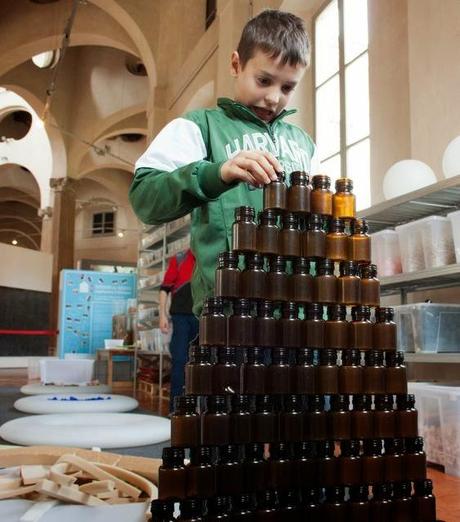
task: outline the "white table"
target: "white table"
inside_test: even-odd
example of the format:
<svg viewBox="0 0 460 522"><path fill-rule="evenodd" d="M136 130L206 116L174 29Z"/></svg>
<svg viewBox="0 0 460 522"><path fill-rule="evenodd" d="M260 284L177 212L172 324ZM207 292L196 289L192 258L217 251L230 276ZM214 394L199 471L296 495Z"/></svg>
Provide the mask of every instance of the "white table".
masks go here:
<svg viewBox="0 0 460 522"><path fill-rule="evenodd" d="M67 384L65 385L86 383L92 381L94 369L94 359L74 359L70 360L54 359L42 359L40 362L40 378L42 383Z"/></svg>

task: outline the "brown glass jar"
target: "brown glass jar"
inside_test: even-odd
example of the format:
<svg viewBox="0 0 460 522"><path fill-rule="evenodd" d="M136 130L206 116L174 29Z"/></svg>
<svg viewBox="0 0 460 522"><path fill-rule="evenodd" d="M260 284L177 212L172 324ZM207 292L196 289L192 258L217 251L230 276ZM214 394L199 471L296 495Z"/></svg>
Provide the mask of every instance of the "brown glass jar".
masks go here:
<svg viewBox="0 0 460 522"><path fill-rule="evenodd" d="M190 463L187 467L187 497L199 497L203 498L213 496L216 492L216 482L215 467L213 464L212 450L208 445L190 448Z"/></svg>
<svg viewBox="0 0 460 522"><path fill-rule="evenodd" d="M255 347L248 350L247 355L247 362L243 367L243 393L249 395L257 395L265 393L266 367L264 363L265 357L264 349L260 347Z"/></svg>
<svg viewBox="0 0 460 522"><path fill-rule="evenodd" d="M328 319L325 323L325 346L329 349L344 350L349 347L349 324L346 320L346 306L339 304L335 304L331 305L328 305Z"/></svg>
<svg viewBox="0 0 460 522"><path fill-rule="evenodd" d="M397 395L396 401L397 409L395 413L396 421L396 436L403 438L416 438L418 435L418 413L415 407L415 395L411 394L404 394L400 395Z"/></svg>
<svg viewBox="0 0 460 522"><path fill-rule="evenodd" d="M334 261L342 261L348 259L348 236L345 232L345 222L341 219L332 219L330 223L329 230L326 237L326 253L325 257Z"/></svg>
<svg viewBox="0 0 460 522"><path fill-rule="evenodd" d="M352 192L353 188L353 181L349 178L338 178L335 183L335 188L336 192L333 196L333 218L352 219L356 217L356 201L355 196Z"/></svg>
<svg viewBox="0 0 460 522"><path fill-rule="evenodd" d="M278 491L269 489L262 492L257 496L257 508L255 518L257 522L278 522L280 519L280 508L279 495Z"/></svg>
<svg viewBox="0 0 460 522"><path fill-rule="evenodd" d="M240 278L242 293L246 299L253 300L258 300L265 299L267 294L266 283L266 273L264 270L264 260L262 255L258 253L253 253L245 255L245 268L241 273Z"/></svg>
<svg viewBox="0 0 460 522"><path fill-rule="evenodd" d="M293 388L296 394L307 395L313 394L317 391L315 385L316 379L316 368L313 364L313 351L308 348L301 348L296 351L296 365L293 369Z"/></svg>
<svg viewBox="0 0 460 522"><path fill-rule="evenodd" d="M318 467L318 479L317 484L321 487L328 487L332 486L336 483L338 470L337 461L338 460L334 455L335 446L334 441L328 440L322 440L317 443Z"/></svg>
<svg viewBox="0 0 460 522"><path fill-rule="evenodd" d="M325 322L323 319L323 305L318 303L312 303L306 306L306 318L304 321L304 332L303 336L304 344L307 348L314 349L320 349L324 348Z"/></svg>
<svg viewBox="0 0 460 522"><path fill-rule="evenodd" d="M249 300L244 298L233 300L233 314L228 317L228 345L236 347L249 347L255 345L255 334L254 330L255 324L255 319L251 315L251 304Z"/></svg>
<svg viewBox="0 0 460 522"><path fill-rule="evenodd" d="M393 519L393 503L391 499L391 484L380 483L373 486L373 496L370 502L370 521L375 522L387 522Z"/></svg>
<svg viewBox="0 0 460 522"><path fill-rule="evenodd" d="M328 216L332 216L332 203L333 195L330 189L331 183L330 177L326 175L315 175L312 179L312 189L310 197L310 212L313 214L320 214Z"/></svg>
<svg viewBox="0 0 460 522"><path fill-rule="evenodd" d="M227 343L227 319L224 314L223 303L222 298L218 297L210 297L205 300L202 316L201 314L199 325L199 336L200 344L204 346L225 346Z"/></svg>
<svg viewBox="0 0 460 522"><path fill-rule="evenodd" d="M363 394L363 368L360 363L360 352L356 348L342 351L342 364L338 370L338 374L339 390L340 394Z"/></svg>
<svg viewBox="0 0 460 522"><path fill-rule="evenodd" d="M195 396L186 395L175 397L174 403L174 411L170 418L171 422L171 445L174 447L192 447L201 444L201 420L200 416L197 412L197 401Z"/></svg>
<svg viewBox="0 0 460 522"><path fill-rule="evenodd" d="M304 417L303 413L302 400L299 395L292 394L286 396L284 399L284 408L280 413L280 440L287 442L295 442L303 440L303 431Z"/></svg>
<svg viewBox="0 0 460 522"><path fill-rule="evenodd" d="M218 265L215 274L215 287L214 292L215 296L227 299L237 298L240 297L240 271L238 267L238 254L232 251L226 251L219 254L218 261Z"/></svg>
<svg viewBox="0 0 460 522"><path fill-rule="evenodd" d="M413 500L415 520L419 522L432 522L436 521L436 501L433 492L433 488L432 481L428 479L424 480L414 482L414 495L412 499Z"/></svg>
<svg viewBox="0 0 460 522"><path fill-rule="evenodd" d="M411 483L408 481L402 481L394 484L393 491L393 520L396 522L409 522L413 520L413 506L411 494Z"/></svg>
<svg viewBox="0 0 460 522"><path fill-rule="evenodd" d="M289 349L282 347L272 348L271 356L271 364L267 367L266 374L266 387L267 393L275 395L282 394L287 394L291 392L291 369L289 363Z"/></svg>
<svg viewBox="0 0 460 522"><path fill-rule="evenodd" d="M360 305L352 308L352 320L349 324L349 333L350 339L349 341L350 347L363 351L371 350L373 347L373 326L370 320L371 314L370 308L368 306Z"/></svg>
<svg viewBox="0 0 460 522"><path fill-rule="evenodd" d="M255 337L256 345L260 347L270 347L279 346L279 321L274 316L274 307L272 301L264 300L258 303L257 307L258 315L254 318L255 332Z"/></svg>
<svg viewBox="0 0 460 522"><path fill-rule="evenodd" d="M394 437L395 433L396 423L395 424L396 416L393 407L393 396L387 395L377 395L375 398L374 425L374 433L376 438L389 438Z"/></svg>
<svg viewBox="0 0 460 522"><path fill-rule="evenodd" d="M176 520L183 522L197 522L206 520L205 511L205 506L204 499L198 498L188 498L180 501L180 516Z"/></svg>
<svg viewBox="0 0 460 522"><path fill-rule="evenodd" d="M384 480L384 459L382 453L382 441L379 439L368 439L364 441L364 453L361 457L362 465L362 484L369 484L373 485L382 483Z"/></svg>
<svg viewBox="0 0 460 522"><path fill-rule="evenodd" d="M270 456L268 460L269 464L269 478L268 487L277 490L283 491L292 488L294 483L294 463L291 457L290 445L285 442L276 442L270 444Z"/></svg>
<svg viewBox="0 0 460 522"><path fill-rule="evenodd" d="M405 453L403 463L403 472L405 480L413 480L411 481L424 480L426 477L426 455L423 449L423 437L416 437L405 439Z"/></svg>
<svg viewBox="0 0 460 522"><path fill-rule="evenodd" d="M284 303L283 302L282 313L282 317L279 321L281 329L281 346L288 348L300 348L302 345L302 339L303 321L298 316L298 306L295 302L289 301Z"/></svg>
<svg viewBox="0 0 460 522"><path fill-rule="evenodd" d="M312 395L308 397L308 410L305 416L304 431L304 436L306 440L324 440L327 438L328 432L327 414L324 409L324 395Z"/></svg>
<svg viewBox="0 0 460 522"><path fill-rule="evenodd" d="M255 212L254 208L246 206L242 206L235 209L235 221L232 226L232 250L240 253L255 252L257 247L256 241L257 239L257 226L255 220Z"/></svg>
<svg viewBox="0 0 460 522"><path fill-rule="evenodd" d="M361 286L360 284L361 295L360 300L361 304L374 307L380 306L380 282L377 277L377 266L373 264L361 265L359 271L361 279Z"/></svg>
<svg viewBox="0 0 460 522"><path fill-rule="evenodd" d="M183 448L167 447L162 449L162 464L159 468L158 472L159 480L159 499L169 499L177 501L186 497L186 470L184 463L185 454Z"/></svg>
<svg viewBox="0 0 460 522"><path fill-rule="evenodd" d="M185 367L185 390L186 394L195 395L208 395L212 394L212 370L213 366L212 361L212 347L208 346L203 346L191 345L189 352L189 360Z"/></svg>
<svg viewBox="0 0 460 522"><path fill-rule="evenodd" d="M270 209L279 213L287 209L287 188L285 182L285 176L284 172L277 173L278 179L272 181L268 184L264 185L263 192L263 204L264 210Z"/></svg>
<svg viewBox="0 0 460 522"><path fill-rule="evenodd" d="M259 212L259 225L257 229L257 251L264 255L279 255L278 246L279 248L279 228L277 225L277 215L275 211L268 209L263 211Z"/></svg>
<svg viewBox="0 0 460 522"><path fill-rule="evenodd" d="M404 352L386 352L386 394L407 394L407 376L406 367L404 363Z"/></svg>
<svg viewBox="0 0 460 522"><path fill-rule="evenodd" d="M338 393L338 377L337 354L334 349L325 349L320 352L320 364L317 368L316 379L318 393L333 395Z"/></svg>
<svg viewBox="0 0 460 522"><path fill-rule="evenodd" d="M350 439L351 435L351 414L349 406L349 395L340 394L331 396L331 409L329 413L329 438L336 441L346 439Z"/></svg>
<svg viewBox="0 0 460 522"><path fill-rule="evenodd" d="M369 228L366 220L359 218L357 219L353 219L351 223L351 234L348 240L348 259L361 263L371 263L371 241L368 232Z"/></svg>
<svg viewBox="0 0 460 522"><path fill-rule="evenodd" d="M252 442L245 446L245 457L243 463L243 478L244 491L251 492L253 491L258 492L266 490L268 482L269 472L269 464L264 458L264 444Z"/></svg>
<svg viewBox="0 0 460 522"><path fill-rule="evenodd" d="M206 522L224 522L232 520L230 513L231 507L231 497L228 495L217 495L206 501L207 509ZM230 477L226 477L230 480Z"/></svg>
<svg viewBox="0 0 460 522"><path fill-rule="evenodd" d="M350 439L348 440L342 440L340 444L341 452L340 456L338 459L338 482L346 486L355 486L361 484L362 476L360 453L360 440Z"/></svg>
<svg viewBox="0 0 460 522"><path fill-rule="evenodd" d="M384 469L385 471L384 482L398 482L403 480L402 470L404 449L404 443L402 439L399 438L385 439L384 444Z"/></svg>
<svg viewBox="0 0 460 522"><path fill-rule="evenodd" d="M287 192L287 207L290 212L301 214L306 214L310 212L310 199L311 187L309 184L309 177L307 173L302 171L293 171L290 176L290 182L291 184Z"/></svg>
<svg viewBox="0 0 460 522"><path fill-rule="evenodd" d="M253 424L252 428L253 438L254 442L274 442L279 440L279 417L275 410L272 395L258 395L256 398L255 412L253 416Z"/></svg>
<svg viewBox="0 0 460 522"><path fill-rule="evenodd" d="M312 441L303 441L295 443L294 449L295 461L295 484L297 488L312 487L317 484L317 470L316 447L316 443Z"/></svg>
<svg viewBox="0 0 460 522"><path fill-rule="evenodd" d="M212 381L213 383L213 394L232 394L240 392L240 369L236 362L236 348L228 346L230 347L220 347L217 351L217 363L213 367Z"/></svg>
<svg viewBox="0 0 460 522"><path fill-rule="evenodd" d="M267 296L271 301L278 302L287 301L289 297L289 277L286 271L286 259L282 256L274 256L269 261L269 271L266 276Z"/></svg>
<svg viewBox="0 0 460 522"><path fill-rule="evenodd" d="M365 365L363 369L363 391L367 394L384 394L386 390L385 378L386 374L386 369L383 363L383 352L376 350L372 350L365 352Z"/></svg>
<svg viewBox="0 0 460 522"><path fill-rule="evenodd" d="M290 289L289 294L293 301L303 304L313 302L313 277L310 273L310 263L305 257L300 257L293 261L293 273L289 276L290 280Z"/></svg>
<svg viewBox="0 0 460 522"><path fill-rule="evenodd" d="M396 350L397 343L396 340L396 325L393 319L394 317L394 309L389 307L377 307L375 313L376 321L373 326L373 345L375 349L392 351L390 350Z"/></svg>
<svg viewBox="0 0 460 522"><path fill-rule="evenodd" d="M218 448L218 456L216 470L216 491L218 495L235 495L242 492L241 478L243 470L243 466L239 456L239 450L237 444L228 444Z"/></svg>
<svg viewBox="0 0 460 522"><path fill-rule="evenodd" d="M205 446L211 446L228 444L230 440L230 418L227 409L227 398L223 395L212 395L207 397L207 408L202 417L202 444Z"/></svg>
<svg viewBox="0 0 460 522"><path fill-rule="evenodd" d="M368 395L363 395L354 395L352 400L353 404L353 409L351 413L351 437L354 439L370 439L374 438L374 413L371 409L371 397Z"/></svg>
<svg viewBox="0 0 460 522"><path fill-rule="evenodd" d="M360 303L360 279L357 274L358 266L354 261L342 261L340 264L340 275L337 279L337 302L347 305L356 305Z"/></svg>
<svg viewBox="0 0 460 522"><path fill-rule="evenodd" d="M325 258L326 250L326 233L323 228L323 220L321 216L317 214L310 214L310 215L307 221L307 228L302 235L302 251L301 255L304 257L315 260Z"/></svg>
<svg viewBox="0 0 460 522"><path fill-rule="evenodd" d="M282 217L282 222L283 226L279 234L279 249L280 255L290 258L299 257L301 254L300 243L301 233L298 224L298 220L294 213L286 212Z"/></svg>
<svg viewBox="0 0 460 522"><path fill-rule="evenodd" d="M174 511L174 502L164 500L156 499L151 502L150 512L152 519L158 522L174 522L175 520L173 515Z"/></svg>
<svg viewBox="0 0 460 522"><path fill-rule="evenodd" d="M313 285L314 291L314 299L316 303L333 304L338 302L337 282L337 278L334 274L334 262L328 259L322 259L317 264L317 272L316 277L314 277Z"/></svg>
<svg viewBox="0 0 460 522"><path fill-rule="evenodd" d="M250 409L250 401L248 395L241 395L233 395L231 399L230 426L230 439L233 444L243 444L251 442L252 428L252 421Z"/></svg>
<svg viewBox="0 0 460 522"><path fill-rule="evenodd" d="M360 484L350 487L350 498L348 503L350 520L354 522L369 522L370 510L370 506L368 498L369 496L369 489L367 485Z"/></svg>

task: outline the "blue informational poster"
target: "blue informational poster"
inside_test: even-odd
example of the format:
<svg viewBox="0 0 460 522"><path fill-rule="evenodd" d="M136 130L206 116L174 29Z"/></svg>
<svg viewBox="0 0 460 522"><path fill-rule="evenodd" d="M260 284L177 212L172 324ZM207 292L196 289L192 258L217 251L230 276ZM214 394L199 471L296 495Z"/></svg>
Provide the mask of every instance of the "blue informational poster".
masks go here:
<svg viewBox="0 0 460 522"><path fill-rule="evenodd" d="M104 340L112 338L112 316L114 312L114 303L128 299L136 296L136 274L122 274L92 271L72 270L62 270L60 276L59 324L58 353L61 358L70 353L95 355L97 349L104 348Z"/></svg>

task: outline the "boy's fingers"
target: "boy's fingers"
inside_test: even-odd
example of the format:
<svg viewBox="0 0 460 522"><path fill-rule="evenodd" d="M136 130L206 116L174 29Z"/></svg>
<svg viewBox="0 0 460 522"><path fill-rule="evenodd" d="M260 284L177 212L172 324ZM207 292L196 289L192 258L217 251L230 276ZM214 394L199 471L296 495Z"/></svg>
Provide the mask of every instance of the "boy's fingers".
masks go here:
<svg viewBox="0 0 460 522"><path fill-rule="evenodd" d="M270 163L272 165L276 172L282 172L283 168L280 163L276 158L274 155L267 151L261 151L261 152Z"/></svg>
<svg viewBox="0 0 460 522"><path fill-rule="evenodd" d="M257 188L259 184L255 179L251 173L247 170L236 165L235 165L234 169L234 173L236 177L242 181L249 183Z"/></svg>
<svg viewBox="0 0 460 522"><path fill-rule="evenodd" d="M246 159L241 166L247 170L249 170L252 175L259 183L268 184L271 180L269 176L262 167L256 160L250 159Z"/></svg>

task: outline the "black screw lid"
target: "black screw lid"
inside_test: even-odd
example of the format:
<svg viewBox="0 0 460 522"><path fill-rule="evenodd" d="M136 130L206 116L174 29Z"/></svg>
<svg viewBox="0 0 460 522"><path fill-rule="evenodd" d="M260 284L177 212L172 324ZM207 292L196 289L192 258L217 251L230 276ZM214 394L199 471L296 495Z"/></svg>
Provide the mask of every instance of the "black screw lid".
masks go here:
<svg viewBox="0 0 460 522"><path fill-rule="evenodd" d="M346 306L342 304L330 304L327 308L328 320L339 321L345 321L346 319Z"/></svg>
<svg viewBox="0 0 460 522"><path fill-rule="evenodd" d="M197 404L197 400L195 396L187 395L182 396L176 396L174 399L174 414L186 414L188 415L193 414L197 414L196 410Z"/></svg>
<svg viewBox="0 0 460 522"><path fill-rule="evenodd" d="M162 463L164 467L169 468L183 467L184 463L185 453L183 448L171 447L165 447L162 451Z"/></svg>
<svg viewBox="0 0 460 522"><path fill-rule="evenodd" d="M278 508L279 504L279 496L277 490L265 490L258 495L258 508L264 510L273 510Z"/></svg>
<svg viewBox="0 0 460 522"><path fill-rule="evenodd" d="M298 219L296 215L291 212L287 212L283 214L282 219L283 228L286 229L297 229L298 227Z"/></svg>
<svg viewBox="0 0 460 522"><path fill-rule="evenodd" d="M210 413L223 413L227 412L227 403L225 395L208 395L207 398L207 411Z"/></svg>
<svg viewBox="0 0 460 522"><path fill-rule="evenodd" d="M355 485L350 488L350 500L353 502L367 502L368 500L368 486L366 485Z"/></svg>
<svg viewBox="0 0 460 522"><path fill-rule="evenodd" d="M335 181L335 187L337 192L353 191L353 180L349 178L340 178Z"/></svg>
<svg viewBox="0 0 460 522"><path fill-rule="evenodd" d="M174 507L174 503L170 501L161 500L157 499L151 502L151 509L150 509L152 516L152 520L169 520L167 521L173 520Z"/></svg>
<svg viewBox="0 0 460 522"><path fill-rule="evenodd" d="M385 454L392 455L397 455L401 454L404 450L404 440L400 438L392 438L390 439L385 439L384 442L384 446Z"/></svg>
<svg viewBox="0 0 460 522"><path fill-rule="evenodd" d="M258 253L249 253L245 255L245 263L246 269L253 270L263 270L264 263L264 259L262 255Z"/></svg>
<svg viewBox="0 0 460 522"><path fill-rule="evenodd" d="M302 504L304 505L315 504L319 504L321 493L321 492L320 488L312 487L314 488L308 488L302 492Z"/></svg>
<svg viewBox="0 0 460 522"><path fill-rule="evenodd" d="M265 356L265 351L263 348L259 347L252 347L254 348L250 348L247 352L247 358L248 364L255 365L253 364L262 365L264 364Z"/></svg>
<svg viewBox="0 0 460 522"><path fill-rule="evenodd" d="M239 450L238 445L234 444L227 444L219 447L218 452L218 463L239 463Z"/></svg>
<svg viewBox="0 0 460 522"><path fill-rule="evenodd" d="M424 479L424 480L415 481L414 483L414 487L415 493L417 496L427 496L432 495L433 489L433 485L432 480L428 479Z"/></svg>
<svg viewBox="0 0 460 522"><path fill-rule="evenodd" d="M348 411L349 409L349 395L343 394L339 394L337 395L332 395L331 398L331 410L334 411Z"/></svg>
<svg viewBox="0 0 460 522"><path fill-rule="evenodd" d="M310 412L317 411L324 411L325 403L324 396L322 395L310 395L308 398L308 409Z"/></svg>
<svg viewBox="0 0 460 522"><path fill-rule="evenodd" d="M273 302L269 300L263 300L258 302L257 307L257 311L259 316L267 317L271 317L273 316L273 312L274 306Z"/></svg>
<svg viewBox="0 0 460 522"><path fill-rule="evenodd" d="M302 365L312 365L313 363L314 357L314 353L312 349L308 348L301 348L297 350L296 351L296 360L297 364Z"/></svg>
<svg viewBox="0 0 460 522"><path fill-rule="evenodd" d="M330 457L334 457L334 452L335 448L334 441L328 440L324 440L326 441L319 441L318 444L317 448L318 452L318 456L321 458Z"/></svg>
<svg viewBox="0 0 460 522"><path fill-rule="evenodd" d="M340 445L341 451L341 456L348 457L358 457L360 453L360 441L355 439L346 439L341 441Z"/></svg>
<svg viewBox="0 0 460 522"><path fill-rule="evenodd" d="M280 347L276 347L272 349L272 364L279 364L288 365L289 363L289 350L288 348Z"/></svg>
<svg viewBox="0 0 460 522"><path fill-rule="evenodd" d="M362 218L356 218L352 220L351 224L351 228L352 234L365 234L369 231L369 227L366 219Z"/></svg>
<svg viewBox="0 0 460 522"><path fill-rule="evenodd" d="M192 465L208 465L212 464L212 448L208 446L199 446L190 448L190 461Z"/></svg>
<svg viewBox="0 0 460 522"><path fill-rule="evenodd" d="M383 394L385 395L376 395L375 398L375 406L376 410L382 411L393 410L393 395Z"/></svg>
<svg viewBox="0 0 460 522"><path fill-rule="evenodd" d="M402 395L397 395L396 400L397 408L401 410L414 409L415 407L415 395L413 394L400 394Z"/></svg>
<svg viewBox="0 0 460 522"><path fill-rule="evenodd" d="M264 443L249 443L245 445L245 460L250 461L254 461L258 462L264 460Z"/></svg>
<svg viewBox="0 0 460 522"><path fill-rule="evenodd" d="M405 439L405 443L406 451L410 453L423 452L423 448L424 444L423 439L422 437L417 437L415 438L411 438Z"/></svg>
<svg viewBox="0 0 460 522"><path fill-rule="evenodd" d="M204 511L205 505L203 499L199 498L190 497L190 498L185 499L180 502L180 510L182 518L192 519L200 517L204 515Z"/></svg>
<svg viewBox="0 0 460 522"><path fill-rule="evenodd" d="M303 171L293 171L290 176L291 185L304 185L302 186L308 185L309 179L309 177L307 173Z"/></svg>
<svg viewBox="0 0 460 522"><path fill-rule="evenodd" d="M236 348L234 347L227 346L223 347L219 347L217 353L218 362L221 364L236 364Z"/></svg>
<svg viewBox="0 0 460 522"><path fill-rule="evenodd" d="M271 460L287 460L291 458L291 449L289 444L285 442L274 442L270 444L270 456Z"/></svg>
<svg viewBox="0 0 460 522"><path fill-rule="evenodd" d="M394 498L398 499L399 498L406 498L411 497L411 482L409 481L400 481L402 482L398 482L394 483Z"/></svg>
<svg viewBox="0 0 460 522"><path fill-rule="evenodd" d="M253 207L245 206L242 206L235 208L234 214L236 222L237 221L254 221L255 217L255 210Z"/></svg>
<svg viewBox="0 0 460 522"><path fill-rule="evenodd" d="M238 266L238 255L236 252L232 251L226 251L219 253L218 260L218 267L221 268L237 268Z"/></svg>
<svg viewBox="0 0 460 522"><path fill-rule="evenodd" d="M303 257L299 257L294 260L293 266L293 270L295 274L309 274L310 272L310 262L307 258Z"/></svg>
<svg viewBox="0 0 460 522"><path fill-rule="evenodd" d="M360 277L363 278L369 279L370 278L376 278L377 276L377 266L374 264L361 264L359 270Z"/></svg>
<svg viewBox="0 0 460 522"><path fill-rule="evenodd" d="M263 225L275 225L276 227L277 219L277 213L275 210L271 209L266 209L264 210L259 212L258 216L260 224Z"/></svg>
<svg viewBox="0 0 460 522"><path fill-rule="evenodd" d="M343 219L337 218L333 218L330 222L329 227L329 231L335 233L343 233L345 230L345 222Z"/></svg>
<svg viewBox="0 0 460 522"><path fill-rule="evenodd" d="M365 352L365 358L366 366L383 366L384 355L383 351L375 350L370 350Z"/></svg>
<svg viewBox="0 0 460 522"><path fill-rule="evenodd" d="M233 499L233 514L244 514L253 511L254 507L254 503L253 496L248 493L241 493L234 496Z"/></svg>
<svg viewBox="0 0 460 522"><path fill-rule="evenodd" d="M389 500L391 495L391 488L390 484L386 483L380 483L382 484L377 484L373 486L373 499L376 500L382 501L383 500Z"/></svg>
<svg viewBox="0 0 460 522"><path fill-rule="evenodd" d="M318 303L311 303L307 305L306 314L306 318L309 320L322 320L323 316L323 305Z"/></svg>
<svg viewBox="0 0 460 522"><path fill-rule="evenodd" d="M380 439L366 439L364 442L364 454L369 456L380 455L382 454L382 440Z"/></svg>
<svg viewBox="0 0 460 522"><path fill-rule="evenodd" d="M309 231L310 230L314 230L316 231L323 230L323 217L319 214L313 214L315 213L309 215L307 226Z"/></svg>
<svg viewBox="0 0 460 522"><path fill-rule="evenodd" d="M236 315L250 315L251 308L251 304L249 300L250 299L242 298L238 298L233 301L233 314Z"/></svg>
<svg viewBox="0 0 460 522"><path fill-rule="evenodd" d="M231 497L227 496L217 495L207 500L208 511L208 515L213 516L219 517L223 515L227 515L230 512L232 503L231 502Z"/></svg>
<svg viewBox="0 0 460 522"><path fill-rule="evenodd" d="M316 454L316 445L315 441L303 441L295 443L295 454L301 459L314 458Z"/></svg>
<svg viewBox="0 0 460 522"><path fill-rule="evenodd" d="M348 349L342 351L342 365L345 366L360 366L361 357L360 352L359 350L355 349Z"/></svg>
<svg viewBox="0 0 460 522"><path fill-rule="evenodd" d="M371 396L369 395L363 394L353 395L353 409L356 410L360 411L369 410L371 409Z"/></svg>
<svg viewBox="0 0 460 522"><path fill-rule="evenodd" d="M234 413L249 413L250 411L250 399L248 395L236 394L232 396L232 410L230 410Z"/></svg>
<svg viewBox="0 0 460 522"><path fill-rule="evenodd" d="M282 308L283 318L298 318L298 307L297 303L292 301L287 301L289 302L284 302Z"/></svg>
<svg viewBox="0 0 460 522"><path fill-rule="evenodd" d="M218 297L209 297L205 300L203 310L203 314L223 314L223 302L222 298Z"/></svg>
<svg viewBox="0 0 460 522"><path fill-rule="evenodd" d="M358 264L354 261L341 261L339 267L340 265L340 276L357 276L358 272Z"/></svg>
<svg viewBox="0 0 460 522"><path fill-rule="evenodd" d="M280 503L283 508L294 509L298 507L300 499L299 496L299 491L291 489L282 491L281 492Z"/></svg>
<svg viewBox="0 0 460 522"><path fill-rule="evenodd" d="M196 362L199 363L203 363L207 362L211 363L212 357L212 351L209 346L205 346L195 345L191 344L189 351L189 361L192 363Z"/></svg>
<svg viewBox="0 0 460 522"><path fill-rule="evenodd" d="M326 491L326 501L329 502L339 503L344 502L344 487L342 486L332 486L334 487L327 488Z"/></svg>
<svg viewBox="0 0 460 522"><path fill-rule="evenodd" d="M351 314L352 312L352 319L355 321L365 320L370 321L371 315L371 311L369 306L363 305L359 305L361 306L356 306L352 307Z"/></svg>
<svg viewBox="0 0 460 522"><path fill-rule="evenodd" d="M335 350L331 349L325 349L320 351L320 364L323 365L331 365L333 366L337 364L337 353Z"/></svg>
<svg viewBox="0 0 460 522"><path fill-rule="evenodd" d="M375 314L377 322L382 322L393 321L394 315L394 309L390 307L377 307L375 310Z"/></svg>
<svg viewBox="0 0 460 522"><path fill-rule="evenodd" d="M329 189L331 185L331 179L329 176L325 175L317 175L313 176L312 181L313 188L325 189Z"/></svg>
<svg viewBox="0 0 460 522"><path fill-rule="evenodd" d="M285 272L286 270L286 258L283 256L273 256L269 261L269 271L272 272Z"/></svg>
<svg viewBox="0 0 460 522"><path fill-rule="evenodd" d="M334 273L334 261L325 258L320 260L317 264L317 275L333 275Z"/></svg>
<svg viewBox="0 0 460 522"><path fill-rule="evenodd" d="M285 396L284 404L285 408L285 412L289 413L296 412L301 412L302 410L302 399L300 395L295 394L292 394Z"/></svg>
<svg viewBox="0 0 460 522"><path fill-rule="evenodd" d="M271 395L263 394L265 395L257 395L256 398L256 413L270 412L274 412L274 407L273 400Z"/></svg>

